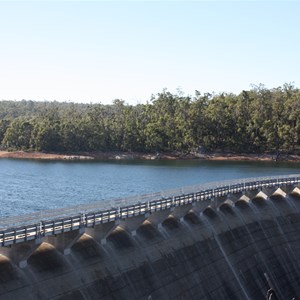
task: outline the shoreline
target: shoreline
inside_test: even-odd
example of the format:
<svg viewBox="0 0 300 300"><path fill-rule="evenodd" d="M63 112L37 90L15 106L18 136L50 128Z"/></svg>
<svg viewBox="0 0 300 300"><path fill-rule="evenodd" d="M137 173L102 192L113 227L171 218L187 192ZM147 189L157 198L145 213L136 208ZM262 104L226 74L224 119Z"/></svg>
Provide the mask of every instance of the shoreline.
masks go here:
<svg viewBox="0 0 300 300"><path fill-rule="evenodd" d="M276 155L268 154L245 154L223 153L213 153L207 154L191 153L185 155L181 153L165 153L149 154L134 152L97 152L75 153L48 153L33 151L0 151L0 158L24 159L47 160L63 160L72 161L81 160L79 161L88 160L131 160L135 159L144 160L198 160L229 161L277 161L296 162L300 162L300 155L289 155L283 154L276 160Z"/></svg>

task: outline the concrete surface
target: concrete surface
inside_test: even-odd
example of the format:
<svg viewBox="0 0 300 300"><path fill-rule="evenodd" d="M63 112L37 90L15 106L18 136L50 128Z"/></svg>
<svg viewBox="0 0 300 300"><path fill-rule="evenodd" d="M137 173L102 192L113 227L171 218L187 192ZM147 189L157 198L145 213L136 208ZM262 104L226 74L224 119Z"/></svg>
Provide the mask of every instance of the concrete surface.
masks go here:
<svg viewBox="0 0 300 300"><path fill-rule="evenodd" d="M70 255L65 255L51 244L43 242L28 259L26 268L21 269L10 259L3 255L0 256L0 299L10 300L29 299L81 300L86 299L96 300L101 299L219 299L266 299L266 294L271 285L279 299L300 299L300 258L300 197L297 191L289 195L275 194L267 198L256 196L251 201L239 200L234 203L230 200L217 208L208 208L200 212L197 207L190 209L184 217L176 218L176 214L170 214L159 226L149 218L136 228L136 234L132 235L125 227L117 226L106 238L106 243L102 244L86 232L72 245Z"/></svg>

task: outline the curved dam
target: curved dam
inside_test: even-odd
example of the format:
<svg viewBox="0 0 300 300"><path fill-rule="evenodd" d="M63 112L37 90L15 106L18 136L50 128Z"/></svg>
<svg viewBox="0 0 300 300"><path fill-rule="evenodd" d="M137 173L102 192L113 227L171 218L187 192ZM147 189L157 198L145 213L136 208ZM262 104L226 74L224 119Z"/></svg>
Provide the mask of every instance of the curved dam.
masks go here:
<svg viewBox="0 0 300 300"><path fill-rule="evenodd" d="M134 216L129 220L122 220L100 224L85 228L70 245L70 251L64 254L55 238L67 241L73 230L61 235L45 237L40 244L33 240L18 244L2 247L0 258L0 299L70 299L74 300L89 299L249 299L266 299L267 293L272 294L271 299L300 299L300 193L299 184L293 184L233 193L209 198L205 203L201 201L155 212L145 215ZM19 267L10 251L16 246L19 252L25 252L31 242L36 245L27 257L26 265ZM100 232L107 232L104 240Z"/></svg>

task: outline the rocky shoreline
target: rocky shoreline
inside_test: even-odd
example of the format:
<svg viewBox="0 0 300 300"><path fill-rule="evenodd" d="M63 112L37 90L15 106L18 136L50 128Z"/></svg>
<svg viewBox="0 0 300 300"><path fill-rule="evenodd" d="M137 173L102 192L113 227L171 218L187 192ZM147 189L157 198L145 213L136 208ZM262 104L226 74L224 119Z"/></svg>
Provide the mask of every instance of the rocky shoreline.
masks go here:
<svg viewBox="0 0 300 300"><path fill-rule="evenodd" d="M242 161L283 161L300 162L300 155L282 155L278 157L276 155L268 154L245 154L223 153L208 153L210 154L192 153L185 154L179 153L161 153L149 154L134 152L99 152L77 153L48 153L32 151L0 151L0 158L26 159L49 160L68 160L72 161L79 160L129 160L133 159L150 160L156 160L160 159L165 160L188 160L192 159L211 160L219 160Z"/></svg>

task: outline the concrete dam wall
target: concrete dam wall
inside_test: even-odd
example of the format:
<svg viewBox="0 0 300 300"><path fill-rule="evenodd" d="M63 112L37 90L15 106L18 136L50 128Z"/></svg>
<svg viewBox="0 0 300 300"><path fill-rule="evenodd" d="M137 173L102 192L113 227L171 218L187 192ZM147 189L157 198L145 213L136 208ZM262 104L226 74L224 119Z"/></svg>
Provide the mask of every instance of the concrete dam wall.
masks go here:
<svg viewBox="0 0 300 300"><path fill-rule="evenodd" d="M72 245L70 255L65 255L50 243L42 242L28 259L26 268L19 268L8 256L0 255L0 299L10 300L25 299L70 299L74 300L93 299L211 299L266 299L267 291L272 288L278 299L300 299L300 190L296 188L285 193L280 189L268 195L258 191L247 195L237 194L229 200L224 198L218 207L209 206L205 208L198 205L186 206L186 211L180 219L174 211L161 212L162 223L158 227L155 219L145 218L132 234L121 224L114 227L107 237L106 243L101 243L87 231ZM141 216L132 218L140 221Z"/></svg>

